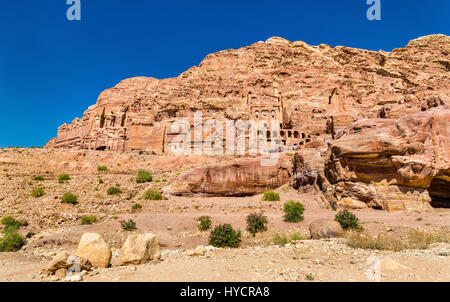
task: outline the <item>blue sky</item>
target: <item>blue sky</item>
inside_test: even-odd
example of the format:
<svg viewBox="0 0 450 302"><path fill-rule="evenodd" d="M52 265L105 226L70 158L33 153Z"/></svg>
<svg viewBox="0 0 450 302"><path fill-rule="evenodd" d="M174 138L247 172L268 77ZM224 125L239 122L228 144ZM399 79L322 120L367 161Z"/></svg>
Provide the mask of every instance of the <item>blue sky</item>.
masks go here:
<svg viewBox="0 0 450 302"><path fill-rule="evenodd" d="M280 36L292 41L301 40L314 45L321 43L387 51L404 46L409 40L425 35L439 33L450 35L450 0L423 1L419 0L381 0L381 21L370 21L365 17L368 6L365 0L300 0L292 1L244 0L210 1L94 0L81 0L81 21L68 21L66 17L68 6L65 0L0 0L0 104L3 111L0 121L0 147L15 146L42 146L52 137L56 136L57 127L78 117L91 105L95 103L100 92L115 85L122 79L135 76L147 76L159 78L175 77L193 65L198 65L207 54L225 49L241 47L274 36Z"/></svg>

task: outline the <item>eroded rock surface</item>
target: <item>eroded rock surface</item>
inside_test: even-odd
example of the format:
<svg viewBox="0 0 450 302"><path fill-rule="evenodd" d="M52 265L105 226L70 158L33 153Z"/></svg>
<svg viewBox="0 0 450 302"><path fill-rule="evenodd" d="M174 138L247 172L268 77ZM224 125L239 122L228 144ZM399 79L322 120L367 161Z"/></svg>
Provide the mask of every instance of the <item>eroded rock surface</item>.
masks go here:
<svg viewBox="0 0 450 302"><path fill-rule="evenodd" d="M325 173L330 182L335 185L331 188L338 204L348 207L355 208L370 207L389 210L425 210L430 208L430 203L438 202L441 206L450 204L450 110L431 110L424 112L408 115L398 120L388 119L379 119L361 120L344 130L341 136L330 147L329 155L325 168Z"/></svg>
<svg viewBox="0 0 450 302"><path fill-rule="evenodd" d="M191 170L181 175L172 183L163 190L165 194L182 196L183 195L187 196L196 194L214 196L246 196L258 194L270 189L277 188L287 183L292 175L292 166L289 157L281 154L279 158L273 161L269 158L247 158L224 164L218 164L208 165Z"/></svg>

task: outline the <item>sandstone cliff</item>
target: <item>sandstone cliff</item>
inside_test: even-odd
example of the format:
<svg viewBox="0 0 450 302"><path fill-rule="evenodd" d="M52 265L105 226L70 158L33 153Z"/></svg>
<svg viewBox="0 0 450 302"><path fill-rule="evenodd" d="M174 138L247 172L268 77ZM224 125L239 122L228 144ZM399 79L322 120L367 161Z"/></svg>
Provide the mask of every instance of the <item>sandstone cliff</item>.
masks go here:
<svg viewBox="0 0 450 302"><path fill-rule="evenodd" d="M395 49L391 52L365 50L339 46L334 47L327 45L312 46L300 41L291 42L281 38L274 37L237 50L231 49L208 55L198 66L193 67L174 78L160 80L143 77L127 79L100 94L96 104L88 108L83 116L59 127L57 137L48 141L47 148L71 148L105 150L146 150L160 153L169 151L168 144L177 133L172 133L169 126L175 119L184 118L191 121L195 111L202 111L204 120L210 118L239 120L257 119L281 121L280 144L299 147L323 145L326 140L359 119L380 117L396 119L406 114L424 111L434 107L445 108L450 100L450 37L443 35L431 35L412 40L405 48Z"/></svg>

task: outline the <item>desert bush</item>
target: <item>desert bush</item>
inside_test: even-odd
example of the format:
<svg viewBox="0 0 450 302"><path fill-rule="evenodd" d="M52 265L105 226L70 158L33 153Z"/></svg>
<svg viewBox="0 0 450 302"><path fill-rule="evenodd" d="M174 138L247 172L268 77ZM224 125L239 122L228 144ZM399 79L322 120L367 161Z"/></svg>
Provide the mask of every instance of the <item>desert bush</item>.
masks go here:
<svg viewBox="0 0 450 302"><path fill-rule="evenodd" d="M33 180L38 181L43 181L44 179L44 177L40 176L37 176L33 177Z"/></svg>
<svg viewBox="0 0 450 302"><path fill-rule="evenodd" d="M4 227L3 232L5 233L15 231L19 229L22 225L23 224L14 218L15 217L9 216L4 216L0 221L0 223L4 225Z"/></svg>
<svg viewBox="0 0 450 302"><path fill-rule="evenodd" d="M107 166L103 165L99 165L98 167L97 165L97 171L100 172L104 171L108 171L108 170Z"/></svg>
<svg viewBox="0 0 450 302"><path fill-rule="evenodd" d="M303 218L304 206L300 202L290 201L289 201L284 204L284 208L283 209L285 214L284 217L284 221L286 222L290 222L295 223L301 221L303 221L304 217Z"/></svg>
<svg viewBox="0 0 450 302"><path fill-rule="evenodd" d="M137 203L132 206L132 210L137 210L142 209L142 205L138 203Z"/></svg>
<svg viewBox="0 0 450 302"><path fill-rule="evenodd" d="M250 213L246 218L247 226L247 230L254 238L258 232L262 232L267 231L267 226L268 220L266 216L265 215L264 217L262 213Z"/></svg>
<svg viewBox="0 0 450 302"><path fill-rule="evenodd" d="M150 189L146 191L144 195L144 199L149 200L162 200L162 194L158 191L151 189Z"/></svg>
<svg viewBox="0 0 450 302"><path fill-rule="evenodd" d="M117 195L122 193L121 189L117 187L111 187L107 189L107 195Z"/></svg>
<svg viewBox="0 0 450 302"><path fill-rule="evenodd" d="M10 231L10 232L5 233L3 237L0 241L0 252L13 252L18 250L23 246L25 242L25 238L21 235L14 231Z"/></svg>
<svg viewBox="0 0 450 302"><path fill-rule="evenodd" d="M262 200L265 201L279 201L280 199L280 195L277 193L271 190L264 192Z"/></svg>
<svg viewBox="0 0 450 302"><path fill-rule="evenodd" d="M363 228L362 227L359 223L359 219L352 213L347 210L342 210L344 211L340 211L335 217L335 220L340 223L343 229L346 230L351 229L360 230Z"/></svg>
<svg viewBox="0 0 450 302"><path fill-rule="evenodd" d="M212 224L212 222L209 216L202 216L197 219L198 223L198 227L200 231L206 231L210 229Z"/></svg>
<svg viewBox="0 0 450 302"><path fill-rule="evenodd" d="M81 224L84 225L90 225L96 222L97 222L97 217L93 215L86 215L81 218Z"/></svg>
<svg viewBox="0 0 450 302"><path fill-rule="evenodd" d="M67 192L63 195L62 199L62 203L75 204L79 203L78 202L78 198L77 195L76 195L71 192Z"/></svg>
<svg viewBox="0 0 450 302"><path fill-rule="evenodd" d="M214 230L211 231L209 239L209 244L216 247L230 247L235 248L240 246L241 240L241 230L235 231L230 224L224 224L215 227Z"/></svg>
<svg viewBox="0 0 450 302"><path fill-rule="evenodd" d="M287 244L293 241L298 240L305 240L305 238L299 234L295 233L289 236L282 236L278 234L275 234L273 240L274 244L277 245L282 245Z"/></svg>
<svg viewBox="0 0 450 302"><path fill-rule="evenodd" d="M101 178L98 179L99 184L103 184L104 182L105 181Z"/></svg>
<svg viewBox="0 0 450 302"><path fill-rule="evenodd" d="M122 221L121 224L122 229L127 231L131 231L136 229L136 224L133 220L129 219L128 221Z"/></svg>
<svg viewBox="0 0 450 302"><path fill-rule="evenodd" d="M31 193L34 198L38 198L44 195L45 195L45 191L44 191L43 187L38 187L31 190L33 191Z"/></svg>
<svg viewBox="0 0 450 302"><path fill-rule="evenodd" d="M67 174L65 173L58 176L58 182L60 183L64 183L70 180L72 178Z"/></svg>
<svg viewBox="0 0 450 302"><path fill-rule="evenodd" d="M142 169L141 169L137 171L136 182L138 183L142 183L151 182L152 180L152 176L150 172L146 170Z"/></svg>

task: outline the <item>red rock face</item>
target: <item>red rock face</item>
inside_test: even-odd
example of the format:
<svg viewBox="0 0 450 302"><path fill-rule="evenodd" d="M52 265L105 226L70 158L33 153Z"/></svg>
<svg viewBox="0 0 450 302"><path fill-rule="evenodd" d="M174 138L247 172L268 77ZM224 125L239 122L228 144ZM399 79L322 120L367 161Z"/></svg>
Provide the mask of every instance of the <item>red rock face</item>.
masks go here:
<svg viewBox="0 0 450 302"><path fill-rule="evenodd" d="M290 42L281 38L274 38L235 50L231 49L208 55L197 67L193 67L174 78L160 80L142 77L128 79L101 93L96 104L90 107L82 117L59 127L57 137L48 142L47 147L64 148L127 150L147 150L157 152L170 152L168 145L177 133L171 132L170 125L174 120L185 118L192 124L194 112L202 112L204 121L213 118L219 120L278 120L281 125L279 144L299 147L323 145L327 139L359 119L380 117L396 119L405 115L436 107L444 108L450 102L450 37L443 35L432 35L413 40L405 47L388 52L363 50L339 46L335 47L326 45L312 46L300 41ZM393 121L386 120L377 122L385 128Z"/></svg>
<svg viewBox="0 0 450 302"><path fill-rule="evenodd" d="M329 181L333 184L334 196L342 206L361 208L368 206L391 210L401 210L405 209L418 210L429 208L428 202L432 202L439 206L450 206L450 110L435 110L408 115L398 120L384 119L361 120L344 130L342 136L335 141L330 147L328 160L325 165L325 174Z"/></svg>
<svg viewBox="0 0 450 302"><path fill-rule="evenodd" d="M200 167L187 172L181 175L172 183L163 190L165 194L184 196L196 195L213 196L249 196L264 192L269 189L275 189L288 182L292 175L291 161L284 154L275 164L265 165L261 162L261 158L242 159L228 164L217 164Z"/></svg>

